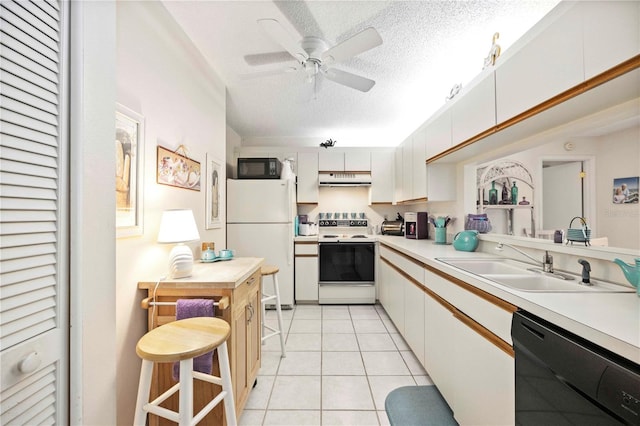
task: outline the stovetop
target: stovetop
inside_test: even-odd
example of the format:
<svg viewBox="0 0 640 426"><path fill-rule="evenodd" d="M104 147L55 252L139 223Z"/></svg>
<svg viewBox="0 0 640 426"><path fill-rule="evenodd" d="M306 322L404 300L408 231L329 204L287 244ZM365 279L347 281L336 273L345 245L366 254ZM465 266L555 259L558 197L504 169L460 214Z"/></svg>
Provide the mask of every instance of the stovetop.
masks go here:
<svg viewBox="0 0 640 426"><path fill-rule="evenodd" d="M344 241L353 242L375 242L376 240L375 235L359 234L321 234L318 236L318 240L320 243L325 242L346 242Z"/></svg>

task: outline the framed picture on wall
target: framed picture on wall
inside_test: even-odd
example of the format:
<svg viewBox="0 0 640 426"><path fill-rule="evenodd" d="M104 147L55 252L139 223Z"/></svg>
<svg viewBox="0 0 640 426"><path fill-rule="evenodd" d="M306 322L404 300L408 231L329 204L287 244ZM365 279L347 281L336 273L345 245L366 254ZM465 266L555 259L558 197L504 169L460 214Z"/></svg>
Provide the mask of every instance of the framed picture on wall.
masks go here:
<svg viewBox="0 0 640 426"><path fill-rule="evenodd" d="M612 200L614 204L622 204L639 203L640 183L640 177L636 176L637 177L614 178L613 183L613 198Z"/></svg>
<svg viewBox="0 0 640 426"><path fill-rule="evenodd" d="M118 238L142 235L143 231L143 163L144 137L144 120L143 116L122 105L116 104L115 134L116 192L116 234Z"/></svg>
<svg viewBox="0 0 640 426"><path fill-rule="evenodd" d="M211 155L207 153L206 158L206 219L205 223L206 229L222 228L221 212L223 211L223 198L221 192L221 187L224 183L224 177L222 167L222 162Z"/></svg>
<svg viewBox="0 0 640 426"><path fill-rule="evenodd" d="M199 162L189 158L185 155L181 154L180 150L185 148L181 145L176 151L172 151L166 148L157 145L157 183L191 190L200 191L201 183L201 167Z"/></svg>

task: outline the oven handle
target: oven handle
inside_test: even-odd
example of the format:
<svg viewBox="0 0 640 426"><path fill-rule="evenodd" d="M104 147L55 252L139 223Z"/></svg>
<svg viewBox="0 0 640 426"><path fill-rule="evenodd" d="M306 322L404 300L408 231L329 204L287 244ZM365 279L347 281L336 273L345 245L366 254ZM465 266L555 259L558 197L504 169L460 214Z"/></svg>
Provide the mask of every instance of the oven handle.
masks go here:
<svg viewBox="0 0 640 426"><path fill-rule="evenodd" d="M368 282L370 281L364 282L334 282L328 281L330 282L319 282L320 287L321 286L334 286L355 287L367 287L374 286L376 282Z"/></svg>

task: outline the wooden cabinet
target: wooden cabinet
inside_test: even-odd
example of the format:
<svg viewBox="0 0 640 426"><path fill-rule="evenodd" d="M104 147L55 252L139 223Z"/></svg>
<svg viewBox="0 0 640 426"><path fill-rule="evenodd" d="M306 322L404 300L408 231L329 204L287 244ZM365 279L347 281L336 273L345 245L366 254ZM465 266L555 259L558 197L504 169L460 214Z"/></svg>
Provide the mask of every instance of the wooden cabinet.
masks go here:
<svg viewBox="0 0 640 426"><path fill-rule="evenodd" d="M233 324L238 333L235 340L235 349L233 357L235 366L236 375L233 382L236 403L242 400L244 405L255 382L260 365L261 349L261 317L260 287L261 277L259 269L235 290L235 302L233 308Z"/></svg>
<svg viewBox="0 0 640 426"><path fill-rule="evenodd" d="M369 204L386 203L392 203L394 191L394 151L390 149L371 152L371 179L372 183L370 188L369 199Z"/></svg>
<svg viewBox="0 0 640 426"><path fill-rule="evenodd" d="M294 243L295 259L295 298L296 302L318 302L318 278L319 274L318 253L318 245L317 241L298 241Z"/></svg>
<svg viewBox="0 0 640 426"><path fill-rule="evenodd" d="M313 203L317 204L319 200L318 169L318 152L299 152L297 155L298 160L297 187L297 203Z"/></svg>
<svg viewBox="0 0 640 426"><path fill-rule="evenodd" d="M593 77L628 59L640 54L640 2L634 1L610 1L606 2L580 2L579 7L583 12L584 16L583 32L584 36L584 56L585 80Z"/></svg>
<svg viewBox="0 0 640 426"><path fill-rule="evenodd" d="M456 145L468 139L492 128L496 125L495 75L493 69L488 69L458 95L460 98L455 100L451 108L451 135L452 145Z"/></svg>
<svg viewBox="0 0 640 426"><path fill-rule="evenodd" d="M526 35L532 38L525 46L511 56L503 59L495 70L497 122L501 123L533 107L578 84L584 80L583 61L583 27L581 14L574 12L577 3L566 4L554 9L556 15L542 21Z"/></svg>
<svg viewBox="0 0 640 426"><path fill-rule="evenodd" d="M260 268L263 262L263 258L237 258L227 262L207 263L196 263L191 277L173 281L146 281L137 283L139 288L147 291L147 297L141 304L148 309L148 328L152 329L161 325L175 320L175 303L178 299L193 298L211 298L220 304L215 310L215 315L227 321L231 327L231 335L227 340L236 410L236 416L240 417L257 376L261 361L260 301L261 297L260 286L261 279ZM155 364L151 395L154 399L176 383L172 377L172 364ZM194 411L198 411L220 391L219 386L196 380L194 387ZM223 425L223 407L221 403L198 424L203 425ZM149 425L174 424L166 420L150 414ZM178 397L174 395L166 401L166 406L177 411ZM214 374L217 374L217 359L214 359ZM152 306L157 302L164 304Z"/></svg>

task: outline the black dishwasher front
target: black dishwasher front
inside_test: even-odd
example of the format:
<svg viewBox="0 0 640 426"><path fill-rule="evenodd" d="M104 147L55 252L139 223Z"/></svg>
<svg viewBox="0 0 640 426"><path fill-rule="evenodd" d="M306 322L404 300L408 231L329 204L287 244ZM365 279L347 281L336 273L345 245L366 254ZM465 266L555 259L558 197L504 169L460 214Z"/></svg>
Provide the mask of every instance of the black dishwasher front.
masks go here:
<svg viewBox="0 0 640 426"><path fill-rule="evenodd" d="M519 311L514 314L512 326L512 336L515 353L516 424L524 426L537 425L581 425L640 425L640 366L525 311Z"/></svg>

